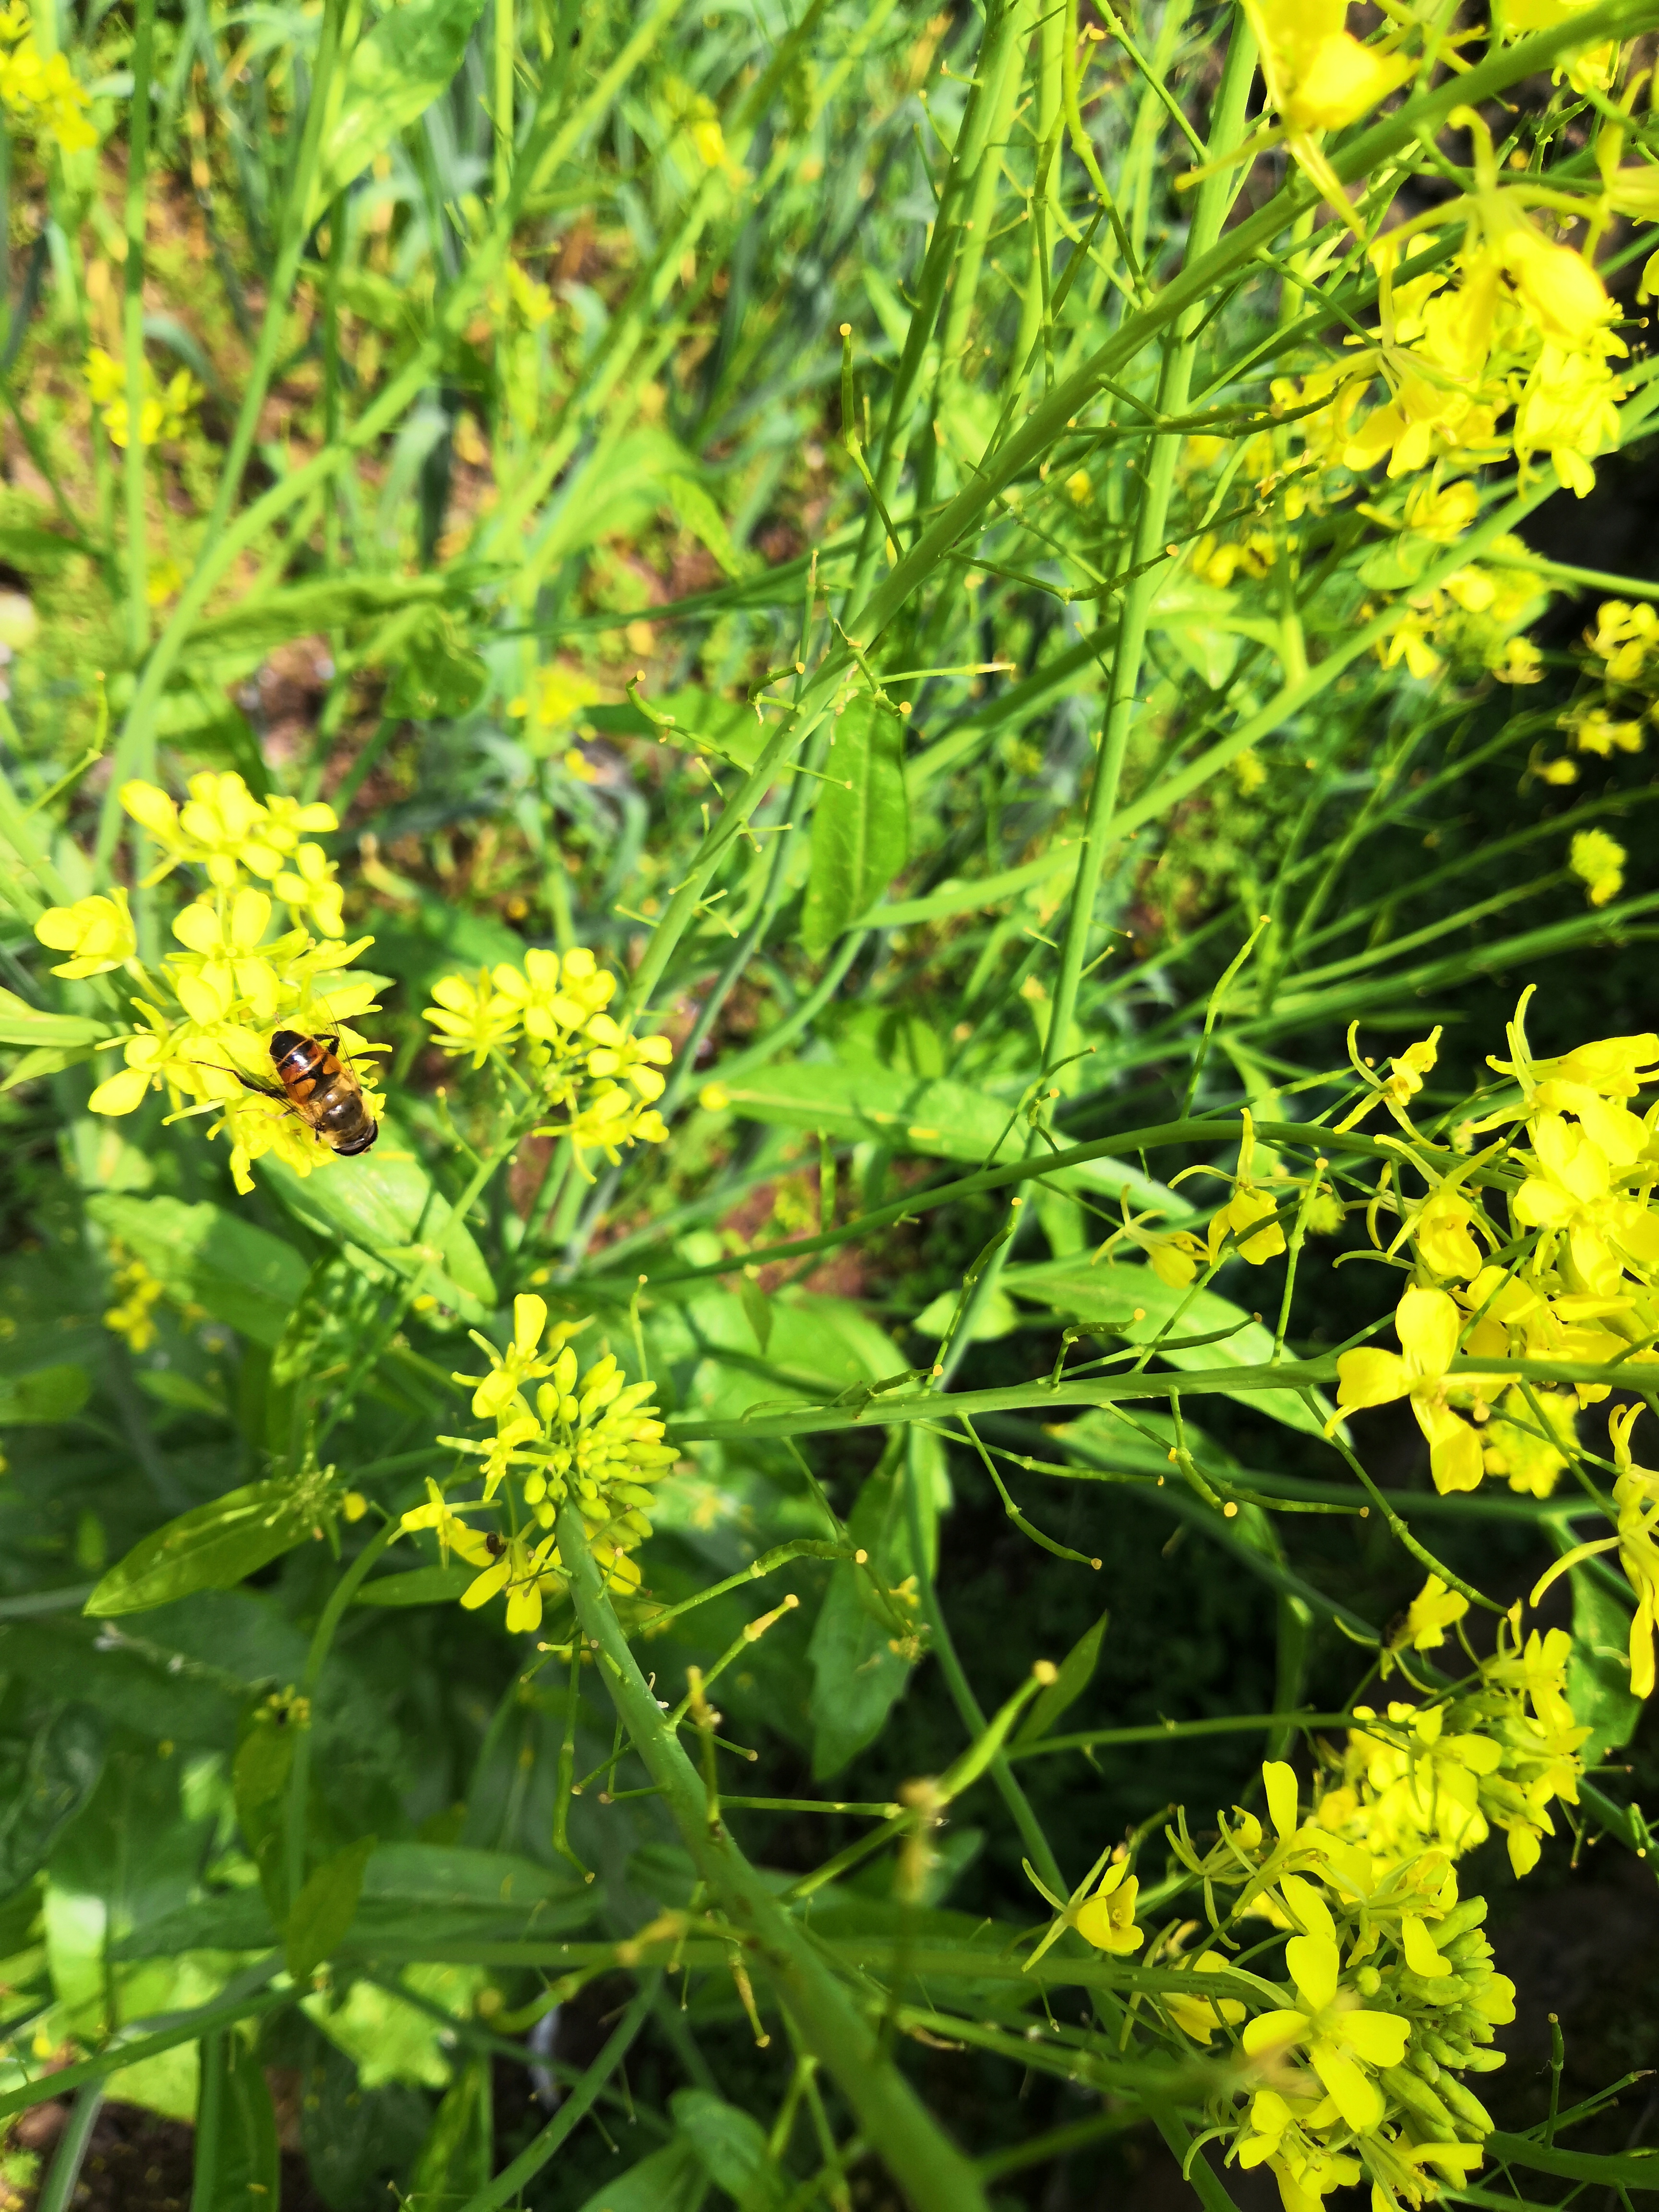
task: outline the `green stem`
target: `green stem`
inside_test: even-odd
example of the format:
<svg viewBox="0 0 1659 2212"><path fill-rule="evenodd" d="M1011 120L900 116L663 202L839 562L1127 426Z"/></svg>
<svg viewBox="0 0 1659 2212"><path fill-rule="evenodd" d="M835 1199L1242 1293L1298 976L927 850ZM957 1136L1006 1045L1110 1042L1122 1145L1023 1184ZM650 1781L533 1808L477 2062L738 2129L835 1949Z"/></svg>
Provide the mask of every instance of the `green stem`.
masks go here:
<svg viewBox="0 0 1659 2212"><path fill-rule="evenodd" d="M459 2212L494 2212L520 2196L526 2185L546 2165L585 2118L625 2057L653 2007L662 1978L660 1972L647 1972L608 2039L576 2087L568 2093L554 2118L509 2165L483 2189L467 2199Z"/></svg>
<svg viewBox="0 0 1659 2212"><path fill-rule="evenodd" d="M1084 835L1055 982L1045 1049L1044 1074L1066 1056L1109 841L1112 841L1119 784L1138 700L1146 635L1155 598L1166 573L1153 565L1165 542L1179 447L1176 438L1152 438L1128 563L1134 574L1121 599L1100 746L1085 820ZM1219 88L1216 96L1206 158L1212 160L1238 138L1255 69L1255 41L1241 9L1236 9ZM1160 374L1157 404L1160 415L1176 417L1185 411L1190 395L1196 347L1194 309L1176 326ZM1235 194L1234 171L1221 167L1200 188L1187 246L1186 266L1203 260L1215 244Z"/></svg>
<svg viewBox="0 0 1659 2212"><path fill-rule="evenodd" d="M368 1542L337 1583L314 1630L301 1684L301 1693L308 1701L313 1698L331 1645L343 1616L370 1570L398 1534L398 1523L389 1521ZM313 1723L309 1715L295 1730L286 1812L287 1886L290 1908L304 1882L307 1800Z"/></svg>
<svg viewBox="0 0 1659 2212"><path fill-rule="evenodd" d="M69 2212L90 2144L93 2131L104 2100L103 2086L100 2083L88 2086L76 2097L67 2127L59 2140L48 2179L37 2200L37 2212Z"/></svg>
<svg viewBox="0 0 1659 2212"><path fill-rule="evenodd" d="M127 643L134 665L143 656L149 637L147 535L145 512L147 449L143 432L145 397L145 362L143 325L146 241L146 205L151 113L151 79L155 0L138 0L135 13L130 142L125 210L126 257L125 270L124 325L127 434L124 468L127 532Z"/></svg>
<svg viewBox="0 0 1659 2212"><path fill-rule="evenodd" d="M772 1887L751 1868L723 1825L710 1832L703 1780L672 1732L632 1653L592 1557L580 1512L566 1505L557 1522L559 1548L583 1631L596 1647L600 1671L641 1759L659 1786L700 1875L741 1935L744 1948L769 1976L798 2039L834 2075L866 2138L919 2212L988 2212L986 2198L969 2163L943 2133L892 2062L881 2057L876 2033L819 1953L779 1904ZM481 2198L466 2212L484 2212Z"/></svg>

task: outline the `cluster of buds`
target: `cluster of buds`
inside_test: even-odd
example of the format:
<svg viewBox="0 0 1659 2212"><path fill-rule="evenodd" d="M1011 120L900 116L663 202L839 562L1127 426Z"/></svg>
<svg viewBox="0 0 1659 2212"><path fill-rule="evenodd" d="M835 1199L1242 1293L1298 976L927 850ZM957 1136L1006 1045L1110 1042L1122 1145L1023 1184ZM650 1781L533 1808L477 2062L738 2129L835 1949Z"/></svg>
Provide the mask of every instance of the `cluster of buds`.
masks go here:
<svg viewBox="0 0 1659 2212"><path fill-rule="evenodd" d="M660 1036L635 1036L605 1011L617 990L615 975L599 967L592 951L578 946L564 953L530 947L522 962L441 977L433 988L434 1004L424 1012L440 1049L478 1068L488 1063L559 1116L535 1133L568 1139L585 1174L584 1153L597 1150L615 1164L622 1149L635 1142L663 1143L668 1130L653 1103L663 1095L672 1047Z"/></svg>
<svg viewBox="0 0 1659 2212"><path fill-rule="evenodd" d="M526 1632L540 1626L544 1595L560 1594L566 1585L554 1529L560 1506L572 1502L580 1513L593 1554L614 1589L637 1589L641 1575L631 1553L649 1535L652 1491L676 1459L653 1408L653 1384L628 1383L615 1358L607 1353L582 1372L569 1337L580 1324L557 1324L549 1334L544 1300L526 1293L515 1298L513 1338L504 1353L474 1333L491 1366L485 1376L454 1376L473 1389L472 1413L495 1425L493 1439L440 1437L440 1444L482 1462L483 1492L475 1498L458 1501L429 1480L428 1502L403 1516L404 1529L435 1531L441 1549L480 1569L459 1601L474 1609L505 1592L508 1632ZM487 1516L489 1526L475 1528L467 1516Z"/></svg>

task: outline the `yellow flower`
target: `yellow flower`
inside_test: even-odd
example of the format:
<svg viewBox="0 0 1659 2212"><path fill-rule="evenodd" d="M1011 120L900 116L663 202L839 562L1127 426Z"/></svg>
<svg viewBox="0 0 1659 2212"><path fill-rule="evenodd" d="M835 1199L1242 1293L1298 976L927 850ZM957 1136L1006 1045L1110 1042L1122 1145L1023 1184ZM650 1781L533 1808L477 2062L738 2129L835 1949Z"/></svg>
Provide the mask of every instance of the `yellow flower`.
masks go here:
<svg viewBox="0 0 1659 2212"><path fill-rule="evenodd" d="M1445 1630L1467 1615L1469 1602L1461 1593L1449 1589L1438 1576L1431 1574L1397 1629L1390 1632L1388 1642L1389 1650L1398 1650L1408 1645L1414 1650L1424 1651L1441 1647L1446 1641Z"/></svg>
<svg viewBox="0 0 1659 2212"><path fill-rule="evenodd" d="M1266 2162L1278 2181L1285 2212L1319 2212L1326 2196L1333 2190L1354 2185L1362 2178L1358 2160L1332 2152L1310 2129L1323 2127L1338 2116L1329 2098L1302 2097L1293 2102L1273 2090L1258 2090L1252 2101L1249 2133L1240 2136L1237 2154L1239 2165L1248 2171Z"/></svg>
<svg viewBox="0 0 1659 2212"><path fill-rule="evenodd" d="M1568 853L1570 871L1585 883L1588 902L1594 908L1609 903L1623 888L1626 849L1610 836L1601 830L1592 829L1574 833Z"/></svg>
<svg viewBox="0 0 1659 2212"><path fill-rule="evenodd" d="M482 1378L455 1374L453 1381L475 1385L471 1411L481 1419L495 1418L512 1404L526 1382L553 1372L553 1360L540 1356L539 1348L548 1315L546 1302L536 1294L520 1294L514 1301L514 1336L506 1355L499 1354L488 1340L474 1334L474 1340L491 1361L491 1373Z"/></svg>
<svg viewBox="0 0 1659 2212"><path fill-rule="evenodd" d="M1366 1347L1340 1355L1338 1406L1342 1412L1382 1405L1406 1396L1431 1449L1431 1470L1437 1490L1443 1493L1476 1489L1484 1473L1480 1441L1474 1429L1448 1406L1445 1389L1447 1372L1456 1352L1462 1322L1457 1305L1445 1292L1413 1286L1403 1294L1395 1313L1395 1326L1402 1354Z"/></svg>
<svg viewBox="0 0 1659 2212"><path fill-rule="evenodd" d="M1538 647L1528 638L1518 636L1507 640L1498 658L1488 664L1490 672L1498 681L1517 685L1528 685L1541 681L1544 672L1542 659Z"/></svg>
<svg viewBox="0 0 1659 2212"><path fill-rule="evenodd" d="M1126 1955L1140 1948L1145 1939L1144 1931L1133 1923L1139 1881L1128 1872L1129 1861L1126 1858L1109 1864L1092 1895L1077 1906L1071 1918L1079 1933L1095 1948L1113 1955Z"/></svg>
<svg viewBox="0 0 1659 2212"><path fill-rule="evenodd" d="M162 390L147 361L143 365L143 391L141 401L138 431L140 446L149 447L181 432L204 391L186 369L179 370ZM89 348L83 369L86 386L113 445L125 448L131 431L125 365L115 361L104 349Z"/></svg>
<svg viewBox="0 0 1659 2212"><path fill-rule="evenodd" d="M1313 2070L1346 2124L1359 2134L1379 2126L1387 2111L1383 2095L1365 2069L1397 2067L1403 2059L1409 2034L1409 2021L1396 2015L1361 2008L1357 1997L1340 1988L1340 1957L1329 1911L1309 1884L1302 1884L1308 1917L1317 1923L1311 1931L1294 1936L1286 1945L1285 1963L1298 2001L1295 2006L1258 2015L1244 2028L1242 2041L1246 2054L1260 2058L1304 2048Z"/></svg>
<svg viewBox="0 0 1659 2212"><path fill-rule="evenodd" d="M112 1286L116 1302L103 1315L104 1326L125 1339L134 1353L145 1352L156 1339L156 1328L152 1309L164 1297L164 1286L138 1256L129 1256L117 1272Z"/></svg>
<svg viewBox="0 0 1659 2212"><path fill-rule="evenodd" d="M40 915L33 927L36 937L51 949L70 952L73 957L52 969L54 974L71 980L102 974L123 965L135 955L136 938L125 890L117 886L109 896L94 895L65 908L51 908Z"/></svg>
<svg viewBox="0 0 1659 2212"><path fill-rule="evenodd" d="M61 51L43 58L33 36L27 9L12 9L0 25L0 38L20 38L20 42L0 56L0 96L13 118L68 154L91 149L97 145L97 134L89 119L90 97L74 76L66 56Z"/></svg>
<svg viewBox="0 0 1659 2212"><path fill-rule="evenodd" d="M587 1034L599 1048L588 1054L588 1071L596 1077L614 1078L630 1084L643 1102L652 1102L662 1095L666 1083L659 1070L671 1062L673 1052L667 1039L658 1035L640 1039L624 1033L609 1016L598 1013L588 1021Z"/></svg>
<svg viewBox="0 0 1659 2212"><path fill-rule="evenodd" d="M1576 1546L1558 1560L1534 1587L1529 1601L1534 1607L1557 1577L1592 1557L1615 1548L1638 1601L1629 1635L1628 1650L1631 1692L1644 1699L1652 1694L1656 1680L1654 1638L1659 1627L1659 1474L1634 1464L1630 1443L1632 1427L1644 1407L1638 1404L1613 1413L1608 1419L1617 1470L1613 1492L1618 1523L1616 1534Z"/></svg>
<svg viewBox="0 0 1659 2212"><path fill-rule="evenodd" d="M1346 30L1346 0L1247 0L1247 13L1261 45L1262 70L1271 100L1282 118L1292 155L1339 210L1349 208L1346 193L1312 134L1346 127L1370 112L1410 74L1410 64L1401 58L1362 44Z"/></svg>
<svg viewBox="0 0 1659 2212"><path fill-rule="evenodd" d="M1160 2000L1165 2010L1183 2033L1200 2044L1207 2044L1222 2026L1235 2024L1245 2016L1247 2007L1236 2000L1223 1998L1213 2000L1192 1996L1164 1994ZM1194 1972L1212 1973L1226 1970L1230 1963L1223 1954L1207 1949L1192 1961L1177 1960L1171 1963L1182 1966L1190 1964Z"/></svg>
<svg viewBox="0 0 1659 2212"><path fill-rule="evenodd" d="M1207 1232L1208 1253L1212 1262L1220 1257L1230 1237L1234 1249L1251 1265L1261 1265L1286 1250L1285 1239L1277 1220L1276 1201L1269 1193L1256 1187L1251 1180L1255 1143L1254 1120L1248 1109L1242 1115L1243 1128L1232 1197L1210 1221Z"/></svg>
<svg viewBox="0 0 1659 2212"><path fill-rule="evenodd" d="M461 1595L460 1604L469 1610L480 1607L505 1589L507 1594L506 1625L509 1633L528 1633L540 1626L543 1608L543 1577L557 1562L554 1538L544 1537L532 1548L526 1538L516 1535L504 1541L499 1537L485 1538L493 1559Z"/></svg>
<svg viewBox="0 0 1659 2212"><path fill-rule="evenodd" d="M433 1042L452 1057L471 1053L474 1069L481 1066L492 1052L510 1042L520 1033L520 1007L495 986L488 969L479 969L476 981L459 975L443 976L431 988L434 1005L423 1011L423 1017L439 1033Z"/></svg>
<svg viewBox="0 0 1659 2212"><path fill-rule="evenodd" d="M292 865L275 876L273 888L276 895L299 915L307 915L324 937L336 939L343 936L343 892L335 877L334 867L321 847L312 842L300 844L293 855Z"/></svg>

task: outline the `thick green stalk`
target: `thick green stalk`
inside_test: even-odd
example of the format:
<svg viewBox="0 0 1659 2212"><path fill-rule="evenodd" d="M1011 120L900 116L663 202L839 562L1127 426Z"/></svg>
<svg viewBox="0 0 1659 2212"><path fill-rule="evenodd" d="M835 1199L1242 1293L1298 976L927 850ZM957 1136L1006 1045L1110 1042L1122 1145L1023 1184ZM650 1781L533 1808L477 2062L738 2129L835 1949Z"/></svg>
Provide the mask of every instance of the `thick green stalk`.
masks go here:
<svg viewBox="0 0 1659 2212"><path fill-rule="evenodd" d="M152 100L151 79L155 0L137 0L132 62L133 84L125 209L124 328L127 437L124 470L127 533L127 644L135 666L143 653L149 637L147 532L145 511L147 448L143 429L145 405L145 362L143 324L146 242L146 207Z"/></svg>
<svg viewBox="0 0 1659 2212"><path fill-rule="evenodd" d="M1045 1047L1045 1075L1068 1054L1079 987L1083 974L1130 731L1137 707L1146 640L1153 603L1167 572L1152 565L1166 540L1178 441L1168 435L1152 438L1128 566L1144 571L1134 576L1121 599L1101 741L1085 819L1084 836L1054 987ZM1237 142L1255 69L1255 42L1241 8L1235 10L1228 52L1212 112L1207 157L1212 161ZM1237 171L1223 167L1207 177L1199 191L1186 250L1188 262L1203 258L1215 243L1235 194ZM1194 364L1194 309L1176 330L1166 352L1158 386L1158 410L1165 416L1180 416L1188 406Z"/></svg>
<svg viewBox="0 0 1659 2212"><path fill-rule="evenodd" d="M918 2212L987 2212L986 2199L969 2163L940 2130L892 2061L881 2053L878 2035L817 1950L779 1903L772 1887L750 1867L722 1822L710 1827L706 1784L668 1723L633 1655L592 1557L580 1513L567 1504L557 1522L559 1549L583 1632L590 1640L615 1705L703 1881L733 1926L750 1961L763 1968L789 2017L796 2039L833 2074L870 2147L881 2157Z"/></svg>

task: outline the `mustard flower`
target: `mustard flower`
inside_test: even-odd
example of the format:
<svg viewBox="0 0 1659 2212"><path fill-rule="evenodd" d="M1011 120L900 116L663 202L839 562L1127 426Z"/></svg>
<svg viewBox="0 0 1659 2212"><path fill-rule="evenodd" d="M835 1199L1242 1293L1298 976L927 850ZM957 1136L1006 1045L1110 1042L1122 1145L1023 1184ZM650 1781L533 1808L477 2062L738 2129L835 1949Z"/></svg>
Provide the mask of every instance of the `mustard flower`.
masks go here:
<svg viewBox="0 0 1659 2212"><path fill-rule="evenodd" d="M1380 2125L1387 2109L1383 2095L1367 2069L1395 2068L1403 2061L1410 2032L1409 2021L1395 2014L1362 2008L1355 1994L1340 1987L1341 1960L1328 1910L1319 1901L1322 1923L1313 1931L1292 1937L1286 1946L1285 1962L1297 2001L1291 2006L1255 2016L1243 2031L1243 2048L1250 2057L1263 2058L1305 2049L1309 2063L1346 2124L1359 2134Z"/></svg>
<svg viewBox="0 0 1659 2212"><path fill-rule="evenodd" d="M1247 2008L1238 2001L1223 1997L1214 1999L1164 1992L1159 2000L1164 2010L1186 2035L1200 2044L1208 2044L1224 2025L1234 2025L1244 2018ZM1212 1974L1227 1970L1230 1962L1223 1954L1207 1949L1189 1962L1179 1960L1170 1962L1175 1965L1190 1965L1194 1974Z"/></svg>
<svg viewBox="0 0 1659 2212"><path fill-rule="evenodd" d="M1391 1632L1387 1641L1390 1651L1407 1647L1423 1652L1442 1647L1446 1642L1446 1630L1468 1615L1468 1601L1461 1593L1449 1589L1437 1575L1431 1573L1396 1630Z"/></svg>
<svg viewBox="0 0 1659 2212"><path fill-rule="evenodd" d="M343 893L335 877L333 866L320 846L312 842L300 844L292 857L291 865L274 876L273 889L276 896L299 915L308 918L325 938L338 939L343 935Z"/></svg>
<svg viewBox="0 0 1659 2212"><path fill-rule="evenodd" d="M624 1033L609 1016L600 1012L589 1018L586 1033L597 1044L587 1058L588 1071L597 1078L611 1078L631 1085L642 1101L649 1103L661 1097L666 1081L659 1071L671 1062L673 1050L667 1038L657 1036L641 1038Z"/></svg>
<svg viewBox="0 0 1659 2212"><path fill-rule="evenodd" d="M1569 867L1585 884L1588 902L1593 908L1606 905L1617 896L1624 884L1624 869L1627 856L1626 849L1605 831L1593 829L1574 833L1569 850Z"/></svg>
<svg viewBox="0 0 1659 2212"><path fill-rule="evenodd" d="M155 1342L157 1332L152 1310L165 1297L164 1286L139 1256L129 1255L117 1269L112 1287L116 1302L102 1314L104 1326L125 1339L133 1352L143 1353Z"/></svg>
<svg viewBox="0 0 1659 2212"><path fill-rule="evenodd" d="M1655 1637L1659 1626L1659 1474L1635 1464L1629 1441L1634 1423L1644 1408L1639 1404L1613 1413L1608 1420L1617 1471L1613 1493L1617 1520L1616 1534L1573 1547L1536 1583L1528 1601L1535 1607L1550 1585L1563 1574L1592 1557L1615 1549L1638 1601L1628 1643L1631 1691L1643 1699L1652 1694L1656 1681Z"/></svg>
<svg viewBox="0 0 1659 2212"><path fill-rule="evenodd" d="M27 7L13 7L0 20L0 40L16 42L0 53L0 97L11 118L42 141L56 144L65 155L90 150L97 145L97 135L90 119L90 96L75 76L63 51L43 57L33 36Z"/></svg>
<svg viewBox="0 0 1659 2212"><path fill-rule="evenodd" d="M476 980L459 975L443 976L431 988L434 1004L424 1010L422 1018L439 1032L434 1040L442 1052L456 1057L470 1054L474 1069L480 1067L491 1053L510 1042L520 1033L520 1010L514 1001L495 987L489 969L480 968Z"/></svg>
<svg viewBox="0 0 1659 2212"><path fill-rule="evenodd" d="M1326 2123L1316 2117L1331 2100L1309 2096L1290 2099L1272 2089L1258 2090L1252 2101L1248 2134L1241 2133L1235 2150L1238 2164L1248 2171L1266 2163L1278 2181L1285 2212L1318 2212L1328 2193L1359 2182L1362 2169L1356 2157L1332 2151L1320 2138L1317 2129Z"/></svg>
<svg viewBox="0 0 1659 2212"><path fill-rule="evenodd" d="M1476 1489L1484 1472L1480 1440L1474 1428L1449 1407L1446 1394L1447 1375L1456 1352L1463 1320L1455 1302L1444 1291L1413 1287L1404 1292L1395 1313L1395 1328L1402 1349L1400 1354L1367 1346L1340 1355L1338 1406L1342 1413L1407 1399L1431 1449L1431 1470L1437 1490L1443 1493ZM1486 1378L1470 1377L1470 1386L1479 1392Z"/></svg>
<svg viewBox="0 0 1659 2212"><path fill-rule="evenodd" d="M1133 1923L1139 1880L1130 1873L1127 1857L1109 1864L1094 1892L1071 1913L1071 1923L1083 1937L1095 1948L1111 1955L1127 1955L1140 1948L1145 1940L1145 1932Z"/></svg>
<svg viewBox="0 0 1659 2212"><path fill-rule="evenodd" d="M510 1634L532 1632L540 1626L543 1609L543 1577L557 1565L554 1538L546 1536L532 1547L527 1539L516 1535L506 1540L492 1535L483 1539L491 1560L459 1597L464 1608L477 1609L504 1589L507 1593L506 1626Z"/></svg>
<svg viewBox="0 0 1659 2212"><path fill-rule="evenodd" d="M1271 100L1280 115L1291 154L1335 207L1356 224L1346 192L1317 143L1316 134L1346 127L1370 112L1410 74L1410 64L1401 58L1362 44L1346 30L1346 0L1247 0L1247 12L1261 46L1262 70Z"/></svg>
<svg viewBox="0 0 1659 2212"><path fill-rule="evenodd" d="M488 1340L473 1331L473 1339L491 1361L491 1373L482 1378L457 1374L452 1380L475 1387L471 1409L478 1419L494 1419L513 1404L526 1382L553 1371L553 1360L542 1355L539 1349L549 1312L545 1301L535 1294L520 1294L514 1301L514 1337L505 1355L500 1354Z"/></svg>
<svg viewBox="0 0 1659 2212"><path fill-rule="evenodd" d="M83 898L69 907L48 908L33 925L36 937L51 949L70 952L72 957L52 969L58 975L74 980L105 973L121 966L135 956L136 938L125 890L117 886L109 896L96 895Z"/></svg>

